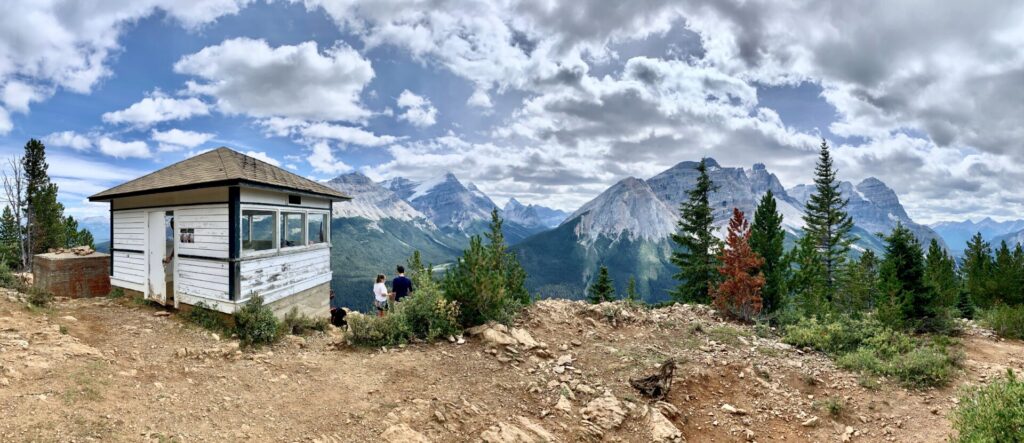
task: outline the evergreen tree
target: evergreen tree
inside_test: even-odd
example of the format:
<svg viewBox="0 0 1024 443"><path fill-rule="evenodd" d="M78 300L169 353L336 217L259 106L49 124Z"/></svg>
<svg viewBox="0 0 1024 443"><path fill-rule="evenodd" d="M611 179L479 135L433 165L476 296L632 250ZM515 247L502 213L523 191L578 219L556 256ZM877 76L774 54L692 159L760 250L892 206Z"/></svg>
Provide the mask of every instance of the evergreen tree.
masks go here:
<svg viewBox="0 0 1024 443"><path fill-rule="evenodd" d="M673 277L681 283L672 294L674 299L683 302L709 303L711 288L715 286L718 280L717 275L718 261L716 253L719 243L715 236L714 215L709 200L710 194L715 188L707 172L706 162L703 158L697 167L698 176L694 188L688 191L688 200L681 205L677 233L673 234L672 239L679 248L672 254L671 262L679 268L679 272Z"/></svg>
<svg viewBox="0 0 1024 443"><path fill-rule="evenodd" d="M900 323L904 326L919 327L922 321L932 318L938 313L933 292L925 283L925 263L924 254L919 243L910 230L898 222L896 227L886 238L886 255L881 265L882 284L885 294L889 296L889 301L895 310L892 314L899 317L889 319L892 324Z"/></svg>
<svg viewBox="0 0 1024 443"><path fill-rule="evenodd" d="M610 277L606 266L601 266L596 281L589 286L588 291L588 301L595 304L607 301L614 301L616 298L615 294L614 283Z"/></svg>
<svg viewBox="0 0 1024 443"><path fill-rule="evenodd" d="M1013 285L1016 290L1012 295L1010 303L1015 304L1020 304L1024 303L1024 247L1019 242L1015 247L1013 252L1014 270L1014 281Z"/></svg>
<svg viewBox="0 0 1024 443"><path fill-rule="evenodd" d="M637 301L639 298L636 287L636 281L634 276L630 276L627 287L626 294L626 300L633 302Z"/></svg>
<svg viewBox="0 0 1024 443"><path fill-rule="evenodd" d="M6 206L0 219L0 263L6 264L7 269L16 269L20 268L22 264L21 257L21 227L19 222L15 217L10 206Z"/></svg>
<svg viewBox="0 0 1024 443"><path fill-rule="evenodd" d="M936 304L947 307L954 307L958 304L960 291L960 284L954 259L940 246L937 240L933 238L930 243L926 257L925 272L925 282L934 292L937 298Z"/></svg>
<svg viewBox="0 0 1024 443"><path fill-rule="evenodd" d="M492 214L492 221L489 232L485 234L489 242L486 246L479 235L471 237L469 247L451 268L446 272L443 282L444 293L447 298L459 304L461 325L471 326L490 321L507 321L516 308L530 301L525 285L526 274L514 254L508 251L501 233L502 221L495 210Z"/></svg>
<svg viewBox="0 0 1024 443"><path fill-rule="evenodd" d="M1014 304L1019 302L1017 296L1020 291L1018 284L1018 264L1013 255L1005 239L995 253L994 266L991 274L992 278L991 282L994 295L993 300L997 303Z"/></svg>
<svg viewBox="0 0 1024 443"><path fill-rule="evenodd" d="M722 313L734 318L745 321L753 320L761 312L762 306L761 291L765 283L765 278L760 270L765 261L753 251L749 243L751 231L742 211L734 207L727 231L726 244L719 254L720 266L718 270L723 279L714 291L714 305Z"/></svg>
<svg viewBox="0 0 1024 443"><path fill-rule="evenodd" d="M991 306L994 298L993 293L992 271L994 266L991 247L978 232L968 241L961 268L963 273L964 285L972 305L986 308Z"/></svg>
<svg viewBox="0 0 1024 443"><path fill-rule="evenodd" d="M805 226L805 235L814 239L822 260L826 286L826 300L831 300L835 286L836 275L844 262L853 241L850 232L853 226L853 220L845 210L849 200L843 198L839 189L840 183L837 179L837 172L834 168L828 145L823 139L815 171L815 192L811 195L806 207L804 218Z"/></svg>
<svg viewBox="0 0 1024 443"><path fill-rule="evenodd" d="M530 296L525 286L526 274L514 253L508 250L502 230L503 222L497 208L493 208L491 215L492 219L489 228L489 232L484 234L488 240L488 245L496 266L503 271L509 297L519 303L525 305L530 303Z"/></svg>
<svg viewBox="0 0 1024 443"><path fill-rule="evenodd" d="M77 240L76 242L78 246L88 246L93 249L95 249L95 242L92 233L87 230L83 228L77 232Z"/></svg>
<svg viewBox="0 0 1024 443"><path fill-rule="evenodd" d="M778 309L784 292L784 271L785 266L783 262L785 233L782 228L783 216L777 210L775 197L770 189L761 199L756 209L751 229L750 246L765 262L760 269L765 278L765 284L762 290L763 312L772 313Z"/></svg>
<svg viewBox="0 0 1024 443"><path fill-rule="evenodd" d="M871 310L875 305L878 288L878 269L877 259L874 253L868 250L861 255L860 259L855 262L848 263L842 267L838 276L836 293L832 303L836 310L856 317L863 313Z"/></svg>
<svg viewBox="0 0 1024 443"><path fill-rule="evenodd" d="M58 202L57 197L58 190L56 185L50 182L45 153L45 146L39 140L31 139L25 144L25 154L22 158L22 165L24 170L26 183L25 192L25 209L29 251L32 255L45 252L49 249L63 246L66 242L66 233L63 216L63 205Z"/></svg>
<svg viewBox="0 0 1024 443"><path fill-rule="evenodd" d="M800 238L795 248L791 250L786 261L792 265L793 269L789 276L786 286L792 295L794 312L798 315L804 317L819 317L829 313L829 305L826 300L827 284L825 280L824 264L817 243L813 237L805 235Z"/></svg>

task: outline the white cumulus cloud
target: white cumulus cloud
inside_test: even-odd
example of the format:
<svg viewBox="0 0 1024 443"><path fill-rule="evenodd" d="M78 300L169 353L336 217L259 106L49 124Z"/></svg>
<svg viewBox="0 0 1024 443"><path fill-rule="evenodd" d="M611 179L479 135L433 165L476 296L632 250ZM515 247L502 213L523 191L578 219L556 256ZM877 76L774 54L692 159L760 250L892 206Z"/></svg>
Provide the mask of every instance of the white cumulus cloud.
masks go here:
<svg viewBox="0 0 1024 443"><path fill-rule="evenodd" d="M220 111L229 114L242 114L254 117L286 117L307 120L346 121L363 121L372 114L361 103L360 94L374 76L372 65L355 50L341 42L321 52L313 41L298 44L272 47L265 41L246 38L236 38L203 49L196 53L184 56L174 66L174 71L198 78L187 82L187 88L191 93L212 98Z"/></svg>
<svg viewBox="0 0 1024 443"><path fill-rule="evenodd" d="M155 129L151 131L151 139L158 143L159 151L164 152L176 152L194 148L205 143L214 137L215 135L211 133L200 132L185 130L175 128L165 131L159 131Z"/></svg>
<svg viewBox="0 0 1024 443"><path fill-rule="evenodd" d="M116 140L105 136L100 138L97 142L100 152L109 156L117 158L147 158L152 156L148 145L142 141L133 141L127 142Z"/></svg>
<svg viewBox="0 0 1024 443"><path fill-rule="evenodd" d="M141 127L151 126L156 123L186 119L196 116L209 115L208 106L199 99L192 97L180 99L169 97L159 92L155 92L149 96L123 110L104 113L102 117L103 121L114 124L128 124Z"/></svg>
<svg viewBox="0 0 1024 443"><path fill-rule="evenodd" d="M399 119L404 120L417 127L428 127L434 125L436 121L437 110L427 98L415 94L408 90L404 90L398 98L396 103L399 108L404 109L403 113L399 115Z"/></svg>
<svg viewBox="0 0 1024 443"><path fill-rule="evenodd" d="M43 141L46 145L60 147L66 147L81 151L87 151L93 147L93 142L90 137L78 133L74 131L63 131L59 132L55 132L43 137Z"/></svg>

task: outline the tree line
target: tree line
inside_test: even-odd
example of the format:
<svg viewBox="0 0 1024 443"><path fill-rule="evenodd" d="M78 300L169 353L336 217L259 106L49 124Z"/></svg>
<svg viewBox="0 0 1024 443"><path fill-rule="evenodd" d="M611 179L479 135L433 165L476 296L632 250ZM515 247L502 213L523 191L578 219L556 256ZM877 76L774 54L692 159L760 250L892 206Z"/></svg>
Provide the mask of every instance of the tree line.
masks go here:
<svg viewBox="0 0 1024 443"><path fill-rule="evenodd" d="M885 245L881 255L854 245L853 220L846 210L849 200L843 197L829 146L823 139L815 166L814 191L807 202L801 232L794 232L795 245L787 251L783 217L770 190L760 198L751 223L740 209L733 208L723 241L716 234L715 213L709 198L716 189L703 159L697 166L698 179L681 206L677 232L671 237L677 247L670 260L679 270L673 277L680 283L670 294L676 302L712 304L725 315L739 320L790 323L802 318L824 317L839 314L857 316L870 312L888 326L920 331L947 332L956 317L972 317L977 308L988 309L998 305L1024 305L1024 251L1019 244L1012 248L1004 242L995 249L978 234L969 241L963 261L959 264L934 238L925 249L910 229L900 223L888 234L878 233ZM588 289L587 299L594 303L617 299L606 268L602 266Z"/></svg>
<svg viewBox="0 0 1024 443"><path fill-rule="evenodd" d="M81 246L95 247L92 234L84 229L79 229L77 220L73 216L64 216L64 205L58 201L58 187L49 177L44 143L31 138L25 145L23 155L8 159L2 174L5 207L0 218L0 265L10 269L31 269L33 255L46 252L54 248Z"/></svg>

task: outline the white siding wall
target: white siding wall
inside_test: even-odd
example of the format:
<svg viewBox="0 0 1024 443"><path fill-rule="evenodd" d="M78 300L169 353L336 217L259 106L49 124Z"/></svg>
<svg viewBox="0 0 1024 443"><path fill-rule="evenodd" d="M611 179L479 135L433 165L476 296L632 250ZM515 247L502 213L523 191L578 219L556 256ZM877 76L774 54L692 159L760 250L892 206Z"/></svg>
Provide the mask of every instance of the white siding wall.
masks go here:
<svg viewBox="0 0 1024 443"><path fill-rule="evenodd" d="M112 278L113 284L135 290L144 291L147 278L147 274L145 254L146 244L146 229L147 223L145 211L118 211L113 213L113 222L114 238L112 256L114 272Z"/></svg>
<svg viewBox="0 0 1024 443"><path fill-rule="evenodd" d="M202 301L209 305L213 301L229 301L228 259L229 254L228 217L228 204L219 204L173 208L175 221L176 264L175 291L180 295L179 302L184 301L186 297L198 297L194 302ZM182 243L180 237L181 229L193 229L193 243ZM207 257L224 261L186 257L182 256Z"/></svg>
<svg viewBox="0 0 1024 443"><path fill-rule="evenodd" d="M331 277L330 260L330 250L325 244L312 249L268 257L246 260L241 263L240 278L241 299L245 300L256 294L263 296L267 303L330 281Z"/></svg>
<svg viewBox="0 0 1024 443"><path fill-rule="evenodd" d="M194 229L194 243L180 243L180 235L176 235L177 253L181 255L189 255L216 258L228 258L229 239L228 234L228 205L220 205L202 206L178 208L174 208L175 228L178 234L183 229Z"/></svg>
<svg viewBox="0 0 1024 443"><path fill-rule="evenodd" d="M179 257L176 262L177 267L176 290L177 294L187 295L200 298L224 301L228 301L228 261L217 261Z"/></svg>

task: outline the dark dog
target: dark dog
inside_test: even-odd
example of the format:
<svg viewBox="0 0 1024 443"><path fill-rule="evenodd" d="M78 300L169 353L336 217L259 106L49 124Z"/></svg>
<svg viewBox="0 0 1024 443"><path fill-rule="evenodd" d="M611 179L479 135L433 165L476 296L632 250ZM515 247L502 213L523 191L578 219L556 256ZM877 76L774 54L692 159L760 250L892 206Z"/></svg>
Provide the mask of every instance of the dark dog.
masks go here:
<svg viewBox="0 0 1024 443"><path fill-rule="evenodd" d="M344 327L348 324L345 319L347 315L347 311L343 308L332 306L334 305L333 301L335 297L333 289L330 293L331 306L330 310L331 318L330 322L333 325L340 328Z"/></svg>

